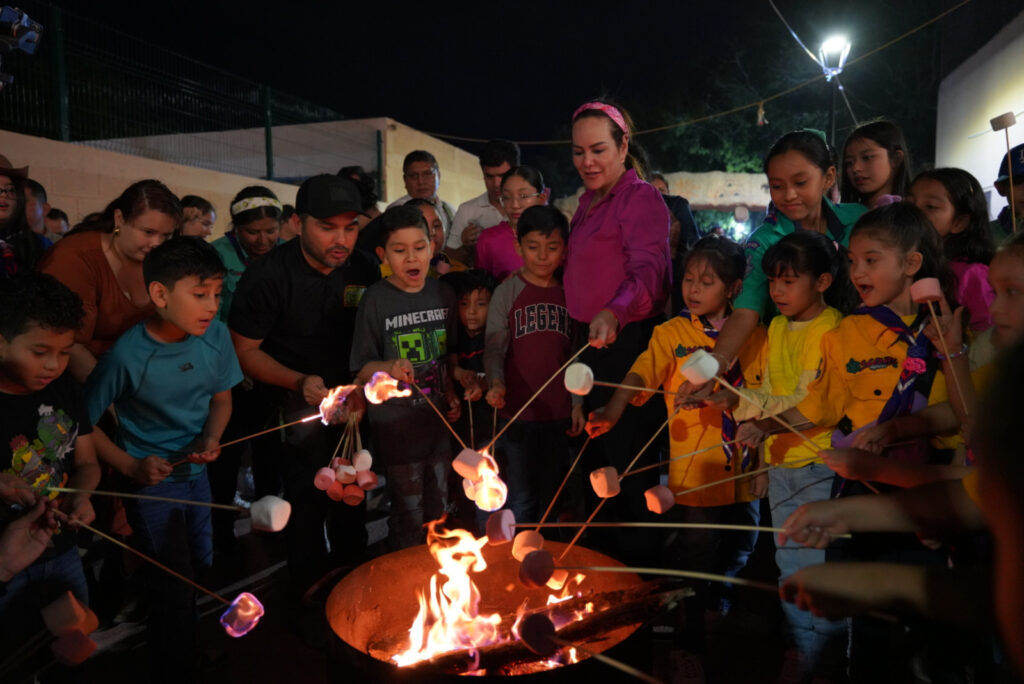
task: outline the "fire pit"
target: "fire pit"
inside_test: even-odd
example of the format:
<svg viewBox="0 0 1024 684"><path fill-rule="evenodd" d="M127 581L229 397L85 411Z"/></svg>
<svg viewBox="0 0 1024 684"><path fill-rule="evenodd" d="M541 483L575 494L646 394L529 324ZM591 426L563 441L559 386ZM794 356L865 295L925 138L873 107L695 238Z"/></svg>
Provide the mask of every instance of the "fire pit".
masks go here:
<svg viewBox="0 0 1024 684"><path fill-rule="evenodd" d="M666 603L686 596L690 591L657 583L643 583L635 573L589 573L577 584L570 579L571 594L544 589L526 589L518 580L520 563L511 556L511 545L484 546L479 550L487 564L485 571L469 573L479 592L479 616L500 616L496 629L498 638L477 649L478 660L471 656L469 648L458 648L400 668L391 660L410 646L410 630L421 609L421 595L429 592L432 578L440 566L425 544L377 558L357 568L338 583L329 596L326 608L328 622L342 642L334 645L347 664L365 672L374 681L438 681L469 671L490 676L506 676L549 671L553 676L563 663L548 661L529 652L511 631L523 613L546 612L560 628L559 636L599 653L623 641ZM616 560L594 551L576 546L561 563L578 566L622 566ZM556 542L544 543L557 559L566 545ZM586 659L585 653L561 654L573 662Z"/></svg>

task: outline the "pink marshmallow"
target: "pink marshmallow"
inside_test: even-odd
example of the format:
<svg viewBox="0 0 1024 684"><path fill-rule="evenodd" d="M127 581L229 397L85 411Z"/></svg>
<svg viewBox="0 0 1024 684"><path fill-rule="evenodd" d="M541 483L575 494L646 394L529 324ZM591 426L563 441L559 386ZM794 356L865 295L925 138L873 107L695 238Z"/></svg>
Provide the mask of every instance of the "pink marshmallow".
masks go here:
<svg viewBox="0 0 1024 684"><path fill-rule="evenodd" d="M940 281L936 278L922 278L912 283L910 290L911 296L914 303L939 302L943 297L943 295Z"/></svg>
<svg viewBox="0 0 1024 684"><path fill-rule="evenodd" d="M486 524L486 533L489 545L500 545L506 543L511 542L515 535L515 517L513 512L508 509L502 509L491 514L488 518Z"/></svg>
<svg viewBox="0 0 1024 684"><path fill-rule="evenodd" d="M342 484L350 484L355 482L357 472L354 466L343 464L337 467L335 471L336 477Z"/></svg>
<svg viewBox="0 0 1024 684"><path fill-rule="evenodd" d="M341 501L344 493L345 485L337 479L328 489L327 492L328 497L335 501Z"/></svg>
<svg viewBox="0 0 1024 684"><path fill-rule="evenodd" d="M77 630L84 635L91 634L99 625L97 617L89 608L78 601L71 592L67 591L54 601L43 608L41 614L45 624L52 634L58 637L66 631Z"/></svg>
<svg viewBox="0 0 1024 684"><path fill-rule="evenodd" d="M356 479L356 484L365 491L370 491L377 488L379 484L379 478L373 471L367 470L365 471L357 472Z"/></svg>
<svg viewBox="0 0 1024 684"><path fill-rule="evenodd" d="M70 629L59 636L50 646L56 660L63 665L76 666L88 659L97 650L97 644L78 629Z"/></svg>
<svg viewBox="0 0 1024 684"><path fill-rule="evenodd" d="M541 549L532 551L525 556L519 569L519 578L521 583L528 588L537 589L544 587L551 578L555 569L553 556L548 551Z"/></svg>
<svg viewBox="0 0 1024 684"><path fill-rule="evenodd" d="M314 486L319 490L326 491L335 480L336 478L335 470L325 467L318 470L314 478Z"/></svg>
<svg viewBox="0 0 1024 684"><path fill-rule="evenodd" d="M353 455L351 464L357 472L361 472L368 471L372 466L373 458L369 451L365 449L360 449Z"/></svg>
<svg viewBox="0 0 1024 684"><path fill-rule="evenodd" d="M648 510L659 515L665 513L675 505L675 495L669 488L663 485L657 485L646 490L644 494Z"/></svg>
<svg viewBox="0 0 1024 684"><path fill-rule="evenodd" d="M365 498L365 493L362 488L355 484L349 484L344 487L342 498L342 501L349 506L358 506Z"/></svg>

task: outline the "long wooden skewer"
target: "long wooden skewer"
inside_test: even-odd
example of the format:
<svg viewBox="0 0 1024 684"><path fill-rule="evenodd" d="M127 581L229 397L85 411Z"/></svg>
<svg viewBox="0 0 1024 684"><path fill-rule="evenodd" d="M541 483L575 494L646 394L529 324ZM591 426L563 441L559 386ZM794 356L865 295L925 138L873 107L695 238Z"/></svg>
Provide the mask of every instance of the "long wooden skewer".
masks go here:
<svg viewBox="0 0 1024 684"><path fill-rule="evenodd" d="M62 487L46 487L50 491L65 493L81 493L91 495L105 496L172 503L235 511L243 511L247 510L240 506L199 501L181 499L116 491L91 490Z"/></svg>
<svg viewBox="0 0 1024 684"><path fill-rule="evenodd" d="M684 458L688 458L702 453L726 446L738 444L739 440L732 440L712 445L692 452L673 457L667 460L641 467L622 474L622 477L635 474L659 467Z"/></svg>
<svg viewBox="0 0 1024 684"><path fill-rule="evenodd" d="M228 446L243 442L268 433L283 429L302 423L308 422L320 417L322 415L318 413L307 417L269 428L219 445L218 448L222 449ZM171 463L171 467L174 468L189 461L188 457Z"/></svg>
<svg viewBox="0 0 1024 684"><path fill-rule="evenodd" d="M564 640L557 636L549 636L548 638L554 643L565 648L572 648L581 651L590 657L600 662L624 673L651 684L664 684L661 680L646 673L630 665L572 642Z"/></svg>
<svg viewBox="0 0 1024 684"><path fill-rule="evenodd" d="M445 425L454 436L463 449L467 449L469 448L450 423L445 416L424 391L414 382L410 382L409 384L420 393L426 401L437 414Z"/></svg>
<svg viewBox="0 0 1024 684"><path fill-rule="evenodd" d="M578 452L574 460L555 493L541 518L541 522L537 526L538 528L543 525L549 515L552 511L555 503L566 485L575 468L580 461L583 453L591 441L591 437L589 435Z"/></svg>
<svg viewBox="0 0 1024 684"><path fill-rule="evenodd" d="M675 417L679 413L680 409L676 409L666 420L639 451L624 471L619 477L620 481L630 470L636 463L645 451L666 428ZM568 552L575 544L579 539L604 505L610 499L602 498L595 507L591 514L559 556L559 560L563 559Z"/></svg>
<svg viewBox="0 0 1024 684"><path fill-rule="evenodd" d="M227 605L231 605L231 601L204 587L193 580L170 568L135 548L79 520L71 520L66 514L60 513L71 525L81 527L129 551L159 568L199 590L222 602Z"/></svg>
<svg viewBox="0 0 1024 684"><path fill-rule="evenodd" d="M670 391L658 388L638 386L594 380L592 385L633 390L643 392L670 395L675 395L679 393L676 391Z"/></svg>
<svg viewBox="0 0 1024 684"><path fill-rule="evenodd" d="M933 302L929 300L927 304L938 335L941 347L947 360L952 364L952 359L946 342L939 321ZM963 390L959 380L955 372L950 373L955 388L962 405L965 417L969 416L968 409Z"/></svg>
<svg viewBox="0 0 1024 684"><path fill-rule="evenodd" d="M793 426L778 415L773 415L768 416L773 420L799 438L813 451L818 455L823 449L809 438L804 433ZM716 375L714 379L718 382L720 386L735 394L741 401L745 401L749 403L754 403L738 389L720 377ZM881 494L879 490L869 482L861 480L861 483L875 494ZM769 468L757 470L747 474L754 474L765 471ZM723 482L739 478L730 478L719 482ZM695 489L701 489L710 485L705 485Z"/></svg>
<svg viewBox="0 0 1024 684"><path fill-rule="evenodd" d="M473 448L475 448L475 442L473 414L473 403L471 399L467 399L467 409L469 414L468 418L469 424L469 430L470 442Z"/></svg>
<svg viewBox="0 0 1024 684"><path fill-rule="evenodd" d="M1009 135L1009 126L1004 129L1007 151L1007 164L1009 191L1009 205L1011 209L1011 232L1016 234L1017 230L1016 212L1014 193L1013 165L1010 154L1011 150Z"/></svg>
<svg viewBox="0 0 1024 684"><path fill-rule="evenodd" d="M590 347L590 343L588 341L576 352L546 381L534 393L511 418L502 429L498 432L484 450L490 450L497 440L514 422L525 410L544 390L553 380L579 357L584 351Z"/></svg>
<svg viewBox="0 0 1024 684"><path fill-rule="evenodd" d="M666 529L710 529L730 531L753 531L777 533L784 532L785 528L751 525L715 523L685 523L663 522L592 522L588 526L598 528L643 528ZM515 522L515 527L552 528L571 528L584 524L579 522L554 523L550 522L532 523ZM830 535L835 539L851 539L852 534L844 534Z"/></svg>

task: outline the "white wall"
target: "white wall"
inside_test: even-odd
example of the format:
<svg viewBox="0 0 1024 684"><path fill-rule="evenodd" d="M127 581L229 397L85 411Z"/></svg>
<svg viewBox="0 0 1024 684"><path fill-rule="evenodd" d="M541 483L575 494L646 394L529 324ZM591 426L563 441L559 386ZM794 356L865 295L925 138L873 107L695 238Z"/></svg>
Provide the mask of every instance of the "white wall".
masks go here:
<svg viewBox="0 0 1024 684"><path fill-rule="evenodd" d="M990 213L994 216L1008 203L993 188L997 169L1006 150L1005 132L992 132L989 120L1010 110L1016 114L1018 121L1009 131L1010 147L1024 142L1024 11L984 46L943 80L939 89L936 144L936 165L957 167L967 170L978 179L989 198Z"/></svg>

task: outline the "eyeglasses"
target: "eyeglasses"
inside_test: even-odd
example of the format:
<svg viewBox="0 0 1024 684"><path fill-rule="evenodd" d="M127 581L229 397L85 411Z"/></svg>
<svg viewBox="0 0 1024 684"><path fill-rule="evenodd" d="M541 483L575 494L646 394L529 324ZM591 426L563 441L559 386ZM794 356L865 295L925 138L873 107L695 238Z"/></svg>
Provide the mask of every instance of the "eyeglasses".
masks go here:
<svg viewBox="0 0 1024 684"><path fill-rule="evenodd" d="M12 198L15 198L17 194L17 190L15 186L5 186L0 188L0 197L5 195Z"/></svg>
<svg viewBox="0 0 1024 684"><path fill-rule="evenodd" d="M408 172L404 173L404 178L412 180L430 180L434 178L437 172L435 168L431 170L420 172Z"/></svg>
<svg viewBox="0 0 1024 684"><path fill-rule="evenodd" d="M502 205L508 205L516 201L521 204L525 204L529 200L540 197L544 194L541 192L532 194L515 196L515 197L502 195L499 199Z"/></svg>

